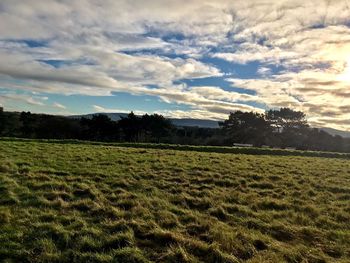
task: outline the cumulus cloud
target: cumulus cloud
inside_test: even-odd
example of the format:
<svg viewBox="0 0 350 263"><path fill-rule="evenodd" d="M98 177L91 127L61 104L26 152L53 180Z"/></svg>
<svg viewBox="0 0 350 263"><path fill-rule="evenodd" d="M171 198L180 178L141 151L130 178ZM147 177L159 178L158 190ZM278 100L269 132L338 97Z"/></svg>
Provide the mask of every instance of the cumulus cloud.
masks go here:
<svg viewBox="0 0 350 263"><path fill-rule="evenodd" d="M260 67L257 71L258 74L262 76L266 76L265 77L272 74L272 70L270 68L266 67Z"/></svg>
<svg viewBox="0 0 350 263"><path fill-rule="evenodd" d="M66 106L63 105L59 103L55 102L53 103L53 107L60 109L66 109Z"/></svg>
<svg viewBox="0 0 350 263"><path fill-rule="evenodd" d="M153 0L147 1L107 0L102 3L90 0L73 1L59 0L3 0L0 4L0 86L9 90L55 94L110 95L114 92L127 92L132 94L158 96L162 101L187 105L191 110L167 111L174 116L198 116L218 119L237 109L263 111L267 108L288 107L304 110L313 124L319 126L325 125L350 130L347 112L350 99L348 88L350 81L350 15L348 1L311 0L307 2L300 0L250 0L244 1L218 0ZM227 77L219 67L209 63L214 58L245 65L255 61L259 65L255 76L245 77L238 75ZM231 83L232 90L211 84L198 87L178 83L188 79L198 79L216 76ZM38 106L45 106L44 101L34 96L24 96L11 92L0 96L0 103L16 100ZM53 108L64 109L64 105L53 103ZM94 111L106 110L95 104ZM272 70L277 65L280 71Z"/></svg>
<svg viewBox="0 0 350 263"><path fill-rule="evenodd" d="M25 103L30 105L39 106L44 106L45 104L44 102L48 99L47 97L31 95L26 94L6 93L0 93L0 99L4 105L5 102L11 102L15 104L19 102Z"/></svg>

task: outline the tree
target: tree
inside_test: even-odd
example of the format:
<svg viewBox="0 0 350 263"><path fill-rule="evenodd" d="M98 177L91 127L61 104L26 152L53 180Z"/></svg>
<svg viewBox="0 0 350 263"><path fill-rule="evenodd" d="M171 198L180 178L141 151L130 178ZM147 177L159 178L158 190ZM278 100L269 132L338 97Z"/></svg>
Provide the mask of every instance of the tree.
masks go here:
<svg viewBox="0 0 350 263"><path fill-rule="evenodd" d="M3 107L0 107L0 136L1 136L5 128L5 117Z"/></svg>
<svg viewBox="0 0 350 263"><path fill-rule="evenodd" d="M269 124L265 119L263 114L250 112L235 111L237 112L230 113L228 120L218 123L223 129L225 134L231 138L233 143L251 143L257 146L260 146L264 144L268 135L271 130Z"/></svg>
<svg viewBox="0 0 350 263"><path fill-rule="evenodd" d="M160 139L164 137L169 135L171 130L173 129L173 126L170 120L165 118L161 115L156 114L150 115L146 114L141 117L141 125L145 136L145 140L149 141L160 142Z"/></svg>
<svg viewBox="0 0 350 263"><path fill-rule="evenodd" d="M121 130L123 134L124 140L131 142L136 142L140 141L141 133L142 133L141 124L141 119L132 112L127 115L127 117L123 117L119 120L118 125L118 126Z"/></svg>
<svg viewBox="0 0 350 263"><path fill-rule="evenodd" d="M28 138L32 138L35 136L37 125L37 121L36 120L38 119L37 115L34 115L29 112L22 112L20 115L20 120L22 124L20 129L21 131L21 135L24 137Z"/></svg>
<svg viewBox="0 0 350 263"><path fill-rule="evenodd" d="M82 118L80 122L83 127L84 127L83 136L84 139L96 140L109 141L115 140L118 136L118 128L116 122L112 121L107 115L101 114L97 114L99 115L94 115L91 119L83 118Z"/></svg>
<svg viewBox="0 0 350 263"><path fill-rule="evenodd" d="M273 129L274 136L273 140L275 146L284 147L292 147L301 148L304 141L307 135L309 125L307 123L306 116L303 112L299 111L295 111L291 109L287 108L282 108L278 110L271 110L267 111L265 115L268 122Z"/></svg>
<svg viewBox="0 0 350 263"><path fill-rule="evenodd" d="M122 132L124 136L124 140L128 141L137 142L160 142L161 139L169 135L173 127L172 123L161 115L156 114L150 115L146 114L141 117L137 116L132 112L126 117L124 117L119 120L118 125Z"/></svg>
<svg viewBox="0 0 350 263"><path fill-rule="evenodd" d="M270 110L266 112L265 117L266 115L266 119L270 124L271 126L275 128L277 132L281 132L290 129L302 129L308 127L307 121L306 120L306 116L303 112L299 111L295 111L291 109L287 108L282 108L278 110Z"/></svg>
<svg viewBox="0 0 350 263"><path fill-rule="evenodd" d="M20 135L20 125L19 114L16 112L5 112L1 106L0 113L0 136L10 136L19 137Z"/></svg>

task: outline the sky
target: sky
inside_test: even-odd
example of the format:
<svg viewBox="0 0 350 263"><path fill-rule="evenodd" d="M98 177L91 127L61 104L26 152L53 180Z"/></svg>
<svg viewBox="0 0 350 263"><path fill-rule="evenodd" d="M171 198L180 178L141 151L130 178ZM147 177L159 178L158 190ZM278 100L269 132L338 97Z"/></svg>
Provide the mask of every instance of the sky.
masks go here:
<svg viewBox="0 0 350 263"><path fill-rule="evenodd" d="M350 131L350 0L247 0L243 1L177 0L20 0L0 0L0 104L5 110L26 111L64 115L100 112L115 112L156 113L175 118L197 118L218 120L227 118L229 113L237 110L261 112L282 107L288 107L305 112L309 123L315 127L329 127Z"/></svg>

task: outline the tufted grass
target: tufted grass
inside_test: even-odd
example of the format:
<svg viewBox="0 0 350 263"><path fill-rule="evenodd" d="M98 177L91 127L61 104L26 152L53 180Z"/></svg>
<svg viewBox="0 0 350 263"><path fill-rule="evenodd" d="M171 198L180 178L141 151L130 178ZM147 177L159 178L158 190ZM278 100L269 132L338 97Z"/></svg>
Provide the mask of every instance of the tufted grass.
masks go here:
<svg viewBox="0 0 350 263"><path fill-rule="evenodd" d="M1 140L0 145L0 262L350 262L350 161L343 158L334 158L276 155L256 155L171 149L142 148L138 145L125 147L113 145L96 145L85 143L73 143Z"/></svg>

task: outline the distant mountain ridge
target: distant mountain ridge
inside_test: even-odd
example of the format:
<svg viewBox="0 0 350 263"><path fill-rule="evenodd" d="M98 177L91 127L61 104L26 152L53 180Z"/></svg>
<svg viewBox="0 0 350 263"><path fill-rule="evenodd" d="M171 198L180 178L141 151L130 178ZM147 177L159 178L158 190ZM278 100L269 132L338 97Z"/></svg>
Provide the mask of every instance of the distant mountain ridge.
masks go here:
<svg viewBox="0 0 350 263"><path fill-rule="evenodd" d="M202 119L180 118L169 118L174 125L177 126L193 127L210 128L219 128L219 124L218 121ZM88 118L92 118L92 116L99 114L103 114L108 116L108 117L114 121L118 121L119 120L123 117L127 117L128 113L90 113L92 114L78 115L72 115L68 117L77 118L85 117ZM332 135L337 135L341 136L345 138L350 138L350 132L348 131L344 131L331 128L324 127L320 128L318 128Z"/></svg>
<svg viewBox="0 0 350 263"><path fill-rule="evenodd" d="M128 113L89 113L91 114L75 115L71 115L67 117L76 118L83 118L81 117L87 118L91 118L95 115L103 114L104 115L108 116L111 120L115 121L119 121L122 117L127 117Z"/></svg>
<svg viewBox="0 0 350 263"><path fill-rule="evenodd" d="M181 118L167 118L176 126L196 127L205 128L219 128L219 126L218 121L202 119ZM90 113L92 114L78 115L72 115L68 117L75 118L79 118L83 117L87 118L91 118L95 115L99 114L103 114L107 116L112 120L114 121L118 121L123 117L127 117L128 113Z"/></svg>
<svg viewBox="0 0 350 263"><path fill-rule="evenodd" d="M332 135L338 135L345 138L350 138L350 132L348 131L339 130L331 128L324 127L322 128L318 128Z"/></svg>

